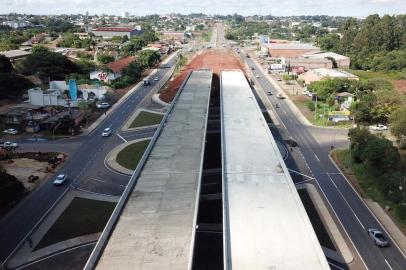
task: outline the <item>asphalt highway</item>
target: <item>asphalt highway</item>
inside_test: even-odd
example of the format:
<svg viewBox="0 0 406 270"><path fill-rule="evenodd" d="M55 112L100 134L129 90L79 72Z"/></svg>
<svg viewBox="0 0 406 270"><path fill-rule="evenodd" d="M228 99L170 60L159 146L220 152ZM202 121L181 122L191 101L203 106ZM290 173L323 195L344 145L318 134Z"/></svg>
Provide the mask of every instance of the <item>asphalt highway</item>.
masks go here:
<svg viewBox="0 0 406 270"><path fill-rule="evenodd" d="M123 141L152 136L155 130L151 129L134 132L124 132L118 137L119 130L127 118L146 96L150 94L155 85L161 83L160 81L176 62L175 56L160 69L158 82L151 80L151 84L147 86L141 85L104 120L96 129L86 136L66 141L66 151L71 153L70 157L53 176L50 180L44 183L20 202L14 210L0 220L0 264L5 260L47 212L67 190L73 187L86 191L110 195L120 196L129 179L129 175L122 175L106 168L104 160L108 152ZM43 151L45 144L50 149L49 142L40 141L35 144L35 142L20 143L23 148L35 151ZM58 173L67 173L70 178L61 186L54 186L52 182ZM106 138L101 136L102 130L108 127L112 129L112 136ZM61 145L61 141L55 143Z"/></svg>
<svg viewBox="0 0 406 270"><path fill-rule="evenodd" d="M379 270L388 269L397 269L402 270L406 269L406 260L404 256L395 244L389 238L390 246L386 248L378 248L368 236L367 229L372 228L383 229L376 219L329 158L329 147L320 144L312 135L310 127L302 124L284 101L276 97L277 90L274 88L260 68L251 58L244 58L250 68L254 67L253 74L260 76L254 80L266 91L271 90L274 94L268 97L272 104L280 103L280 108L275 108L276 112L286 128L291 137L298 142L299 147L312 173L330 205L337 216L362 259L366 268Z"/></svg>

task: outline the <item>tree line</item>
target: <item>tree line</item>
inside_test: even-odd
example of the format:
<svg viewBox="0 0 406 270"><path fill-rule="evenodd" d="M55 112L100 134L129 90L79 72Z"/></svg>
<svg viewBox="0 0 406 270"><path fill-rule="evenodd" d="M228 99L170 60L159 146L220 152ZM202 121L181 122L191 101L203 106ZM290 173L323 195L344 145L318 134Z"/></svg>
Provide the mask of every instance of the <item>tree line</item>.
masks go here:
<svg viewBox="0 0 406 270"><path fill-rule="evenodd" d="M391 70L406 70L406 15L399 15L395 16L385 15L381 17L376 14L368 16L364 21L359 21L353 18L348 19L340 28L339 31L342 35L341 38L336 34L329 34L319 39L318 43L323 50L332 51L349 56L351 59L351 64L353 68L367 70L369 69L390 71Z"/></svg>

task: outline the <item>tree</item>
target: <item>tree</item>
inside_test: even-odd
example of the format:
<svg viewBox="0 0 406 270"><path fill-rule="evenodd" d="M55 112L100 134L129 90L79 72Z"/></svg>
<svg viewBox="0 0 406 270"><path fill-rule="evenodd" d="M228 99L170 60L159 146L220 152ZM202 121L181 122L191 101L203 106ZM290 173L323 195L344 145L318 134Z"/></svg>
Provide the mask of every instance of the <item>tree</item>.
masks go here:
<svg viewBox="0 0 406 270"><path fill-rule="evenodd" d="M391 129L390 127L391 132L398 140L401 147L405 144L406 144L406 107L401 107L399 108L393 112L390 118L391 122Z"/></svg>
<svg viewBox="0 0 406 270"><path fill-rule="evenodd" d="M356 128L353 128L349 130L348 135L350 142L350 147L352 159L357 162L361 162L362 160L361 158L363 151L371 139L373 135L372 135L367 128L357 126Z"/></svg>
<svg viewBox="0 0 406 270"><path fill-rule="evenodd" d="M88 103L87 102L87 101L82 100L78 102L78 107L80 111L81 111L84 116L86 120L86 129L88 126L88 119L91 113L91 108L90 108Z"/></svg>
<svg viewBox="0 0 406 270"><path fill-rule="evenodd" d="M33 83L21 76L11 73L3 73L1 74L0 75L0 99L16 99L21 98L22 94L28 89L34 86Z"/></svg>
<svg viewBox="0 0 406 270"><path fill-rule="evenodd" d="M114 61L116 59L112 56L107 54L98 54L97 57L97 61L101 63L102 64L107 64Z"/></svg>
<svg viewBox="0 0 406 270"><path fill-rule="evenodd" d="M4 169L0 169L0 180L1 178L0 185L0 208L3 209L8 206L26 191L22 183L18 181L16 177L7 173Z"/></svg>
<svg viewBox="0 0 406 270"><path fill-rule="evenodd" d="M63 80L68 74L77 72L78 68L76 64L71 61L65 56L61 54L49 51L49 50L41 46L33 47L33 51L31 55L29 55L22 61L21 68L22 73L26 75L37 75L40 77L49 77L50 80Z"/></svg>
<svg viewBox="0 0 406 270"><path fill-rule="evenodd" d="M398 151L388 139L376 136L372 136L368 141L360 156L361 160L366 163L369 168L378 168L382 172L390 172L394 170L398 165L400 160L400 156Z"/></svg>
<svg viewBox="0 0 406 270"><path fill-rule="evenodd" d="M9 59L4 55L0 54L0 73L10 73L13 69L13 67Z"/></svg>
<svg viewBox="0 0 406 270"><path fill-rule="evenodd" d="M138 58L139 63L146 67L151 67L160 61L161 56L158 52L150 50L144 50L139 53Z"/></svg>

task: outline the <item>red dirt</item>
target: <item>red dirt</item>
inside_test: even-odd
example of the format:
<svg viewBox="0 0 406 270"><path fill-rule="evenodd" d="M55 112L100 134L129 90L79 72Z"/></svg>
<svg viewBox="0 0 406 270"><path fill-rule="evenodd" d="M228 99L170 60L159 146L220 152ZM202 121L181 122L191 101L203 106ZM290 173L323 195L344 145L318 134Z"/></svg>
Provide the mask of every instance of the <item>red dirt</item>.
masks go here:
<svg viewBox="0 0 406 270"><path fill-rule="evenodd" d="M216 50L211 50L195 56L190 62L182 71L179 75L172 80L166 88L160 95L160 99L166 102L170 102L173 98L187 75L191 70L202 69L212 69L215 74L220 75L220 71L226 69L240 69L244 71L243 65L239 59L234 55L230 53L224 51Z"/></svg>

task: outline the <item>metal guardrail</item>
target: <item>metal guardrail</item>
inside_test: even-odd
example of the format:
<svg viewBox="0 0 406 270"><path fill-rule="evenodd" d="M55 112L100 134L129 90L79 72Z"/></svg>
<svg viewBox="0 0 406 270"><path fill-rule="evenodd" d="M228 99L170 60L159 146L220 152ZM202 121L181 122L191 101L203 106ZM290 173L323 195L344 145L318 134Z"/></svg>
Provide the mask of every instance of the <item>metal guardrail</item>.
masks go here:
<svg viewBox="0 0 406 270"><path fill-rule="evenodd" d="M150 142L127 185L110 218L88 260L84 268L85 270L89 270L94 269L98 262L102 253L115 226L125 205L131 194L137 182L142 170L145 165L148 158L168 119L182 91L192 72L189 72L187 76L180 87L173 100L170 106L153 137Z"/></svg>

